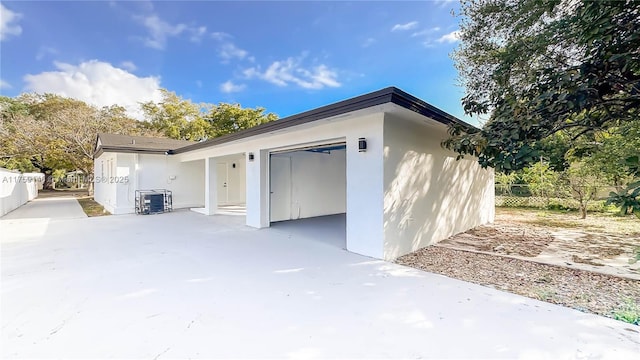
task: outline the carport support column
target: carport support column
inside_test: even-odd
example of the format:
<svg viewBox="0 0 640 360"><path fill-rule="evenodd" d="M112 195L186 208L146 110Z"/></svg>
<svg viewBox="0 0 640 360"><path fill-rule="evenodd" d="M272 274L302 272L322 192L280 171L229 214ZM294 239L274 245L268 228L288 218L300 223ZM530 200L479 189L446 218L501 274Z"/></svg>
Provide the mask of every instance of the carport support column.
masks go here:
<svg viewBox="0 0 640 360"><path fill-rule="evenodd" d="M205 215L214 215L217 211L217 184L216 163L215 158L205 158Z"/></svg>
<svg viewBox="0 0 640 360"><path fill-rule="evenodd" d="M246 225L256 228L270 227L269 214L269 152L266 150L258 150L246 153ZM250 154L253 154L253 160L250 160Z"/></svg>

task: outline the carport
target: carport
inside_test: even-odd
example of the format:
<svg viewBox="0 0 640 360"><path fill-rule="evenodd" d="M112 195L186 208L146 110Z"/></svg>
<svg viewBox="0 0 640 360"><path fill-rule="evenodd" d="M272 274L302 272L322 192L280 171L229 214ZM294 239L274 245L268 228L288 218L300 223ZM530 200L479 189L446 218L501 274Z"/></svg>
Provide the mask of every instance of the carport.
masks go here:
<svg viewBox="0 0 640 360"><path fill-rule="evenodd" d="M346 189L347 185L346 174L346 143L344 139L339 141L270 151L269 158L269 183L270 189L269 204L269 217L270 225L294 233L304 232L319 233L327 233L327 236L314 237L332 245L346 249Z"/></svg>

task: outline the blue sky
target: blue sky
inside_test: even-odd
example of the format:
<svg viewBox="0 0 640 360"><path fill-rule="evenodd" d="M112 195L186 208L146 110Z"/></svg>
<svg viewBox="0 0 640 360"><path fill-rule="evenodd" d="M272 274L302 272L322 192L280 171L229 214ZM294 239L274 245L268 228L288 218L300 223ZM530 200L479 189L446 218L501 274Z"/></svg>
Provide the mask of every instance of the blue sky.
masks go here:
<svg viewBox="0 0 640 360"><path fill-rule="evenodd" d="M164 88L197 102L237 102L245 106L262 106L283 117L389 86L396 86L454 115L465 119L460 103L463 90L456 85L456 73L449 55L457 45L458 20L450 14L459 5L454 1L393 2L187 2L169 1L101 2L77 1L21 2L3 1L2 5L0 43L0 92L6 96L15 96L25 91L52 92L81 99L99 106L115 103L126 106L134 115L139 101L159 100L158 88Z"/></svg>

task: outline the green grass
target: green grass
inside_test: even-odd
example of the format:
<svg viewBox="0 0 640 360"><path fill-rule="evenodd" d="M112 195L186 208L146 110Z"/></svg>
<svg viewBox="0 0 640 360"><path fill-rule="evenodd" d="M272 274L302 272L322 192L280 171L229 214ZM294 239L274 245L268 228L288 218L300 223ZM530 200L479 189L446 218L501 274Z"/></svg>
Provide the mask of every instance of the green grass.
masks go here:
<svg viewBox="0 0 640 360"><path fill-rule="evenodd" d="M100 216L110 215L110 213L104 209L101 205L94 201L93 198L81 198L77 199L87 216L91 217Z"/></svg>
<svg viewBox="0 0 640 360"><path fill-rule="evenodd" d="M632 300L628 299L626 303L621 307L613 312L614 319L618 320L637 325L640 325L640 306Z"/></svg>

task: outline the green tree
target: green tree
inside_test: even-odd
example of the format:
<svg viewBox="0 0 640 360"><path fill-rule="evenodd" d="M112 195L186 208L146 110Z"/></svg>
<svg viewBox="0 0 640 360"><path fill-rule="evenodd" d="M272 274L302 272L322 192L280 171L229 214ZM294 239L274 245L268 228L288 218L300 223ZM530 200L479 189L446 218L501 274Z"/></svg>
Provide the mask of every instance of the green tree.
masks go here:
<svg viewBox="0 0 640 360"><path fill-rule="evenodd" d="M501 191L503 193L508 195L512 195L513 185L516 184L520 177L516 172L506 173L499 172L495 174L495 182L497 186Z"/></svg>
<svg viewBox="0 0 640 360"><path fill-rule="evenodd" d="M579 209L581 214L581 218L585 219L587 215L587 206L597 195L599 187L603 185L601 176L592 168L584 162L573 162L570 166L563 174L563 177L568 187L573 198L577 200L579 204Z"/></svg>
<svg viewBox="0 0 640 360"><path fill-rule="evenodd" d="M56 169L52 171L52 179L53 187L56 188L58 184L62 184L64 181L66 174L67 171L64 169Z"/></svg>
<svg viewBox="0 0 640 360"><path fill-rule="evenodd" d="M636 120L623 123L620 126L611 128L606 131L597 132L584 143L577 146L573 152L569 152L569 157L573 156L577 156L598 173L602 174L607 183L616 187L618 191L622 190L629 182L633 181L633 176L630 175L624 159L639 155L640 149L640 120Z"/></svg>
<svg viewBox="0 0 640 360"><path fill-rule="evenodd" d="M611 192L607 201L607 204L614 204L619 207L622 214L626 214L630 212L634 213L640 219L640 156L633 156L625 159L625 163L629 175L633 177L634 181L628 184L627 187L616 192Z"/></svg>
<svg viewBox="0 0 640 360"><path fill-rule="evenodd" d="M461 12L460 46L453 55L466 94L462 101L467 114L490 114L489 119L480 131L454 125L450 130L451 137L443 144L458 153L476 156L482 166L490 166L507 172L525 167L529 163L537 161L540 151L540 141L564 130L571 140L622 125L640 117L640 15L640 1L487 0L481 1L462 1Z"/></svg>
<svg viewBox="0 0 640 360"><path fill-rule="evenodd" d="M15 99L0 98L0 140L3 146L0 155L2 166L31 172L34 168L46 175L45 187L51 187L51 175L55 169L69 169L80 170L89 176L93 173L93 155L96 137L99 132L104 132L120 134L142 135L150 133L140 122L126 116L124 108L115 106L98 109L81 101L50 94L25 94Z"/></svg>
<svg viewBox="0 0 640 360"><path fill-rule="evenodd" d="M205 120L211 124L215 136L221 136L243 130L265 123L277 120L278 116L272 113L265 114L265 109L260 107L254 109L250 108L243 108L238 104L221 103L210 108L209 113L205 116Z"/></svg>
<svg viewBox="0 0 640 360"><path fill-rule="evenodd" d="M534 196L542 197L546 199L548 205L549 198L558 196L562 191L562 187L560 181L560 174L557 172L552 170L548 162L536 162L530 166L522 169L522 178L529 187L529 189Z"/></svg>
<svg viewBox="0 0 640 360"><path fill-rule="evenodd" d="M198 104L194 103L166 90L162 90L164 99L159 103L149 102L142 104L142 109L151 128L170 138L197 141L204 140L240 131L264 123L277 120L277 115L270 113L265 113L265 108L243 108L238 104L221 103L217 105L204 103Z"/></svg>
<svg viewBox="0 0 640 360"><path fill-rule="evenodd" d="M196 104L179 96L173 92L161 88L162 96L162 100L159 104L151 101L141 105L145 118L149 123L151 128L169 138L196 141L204 139L212 135L210 128L202 123L202 117L206 110L205 104ZM190 125L191 122L196 122L199 126Z"/></svg>

